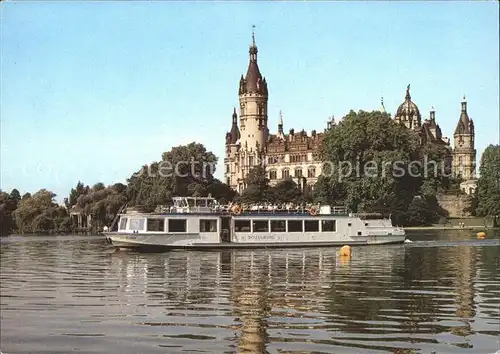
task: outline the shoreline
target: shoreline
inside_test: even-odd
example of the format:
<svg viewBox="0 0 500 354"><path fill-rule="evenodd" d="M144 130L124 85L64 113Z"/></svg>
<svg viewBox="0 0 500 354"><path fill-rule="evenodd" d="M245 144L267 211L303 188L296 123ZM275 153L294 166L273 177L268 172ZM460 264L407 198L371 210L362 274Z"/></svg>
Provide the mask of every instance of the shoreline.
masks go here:
<svg viewBox="0 0 500 354"><path fill-rule="evenodd" d="M406 231L423 230L473 230L496 230L500 229L499 227L474 226L459 227L457 226L416 226L414 227L404 227L405 232Z"/></svg>

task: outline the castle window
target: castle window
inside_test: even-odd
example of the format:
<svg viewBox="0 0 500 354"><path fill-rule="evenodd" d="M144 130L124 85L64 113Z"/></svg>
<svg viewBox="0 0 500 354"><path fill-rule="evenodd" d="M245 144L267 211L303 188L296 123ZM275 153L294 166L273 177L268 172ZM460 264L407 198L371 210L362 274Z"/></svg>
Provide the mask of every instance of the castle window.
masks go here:
<svg viewBox="0 0 500 354"><path fill-rule="evenodd" d="M226 180L226 184L229 185L230 185L230 178L227 178Z"/></svg>
<svg viewBox="0 0 500 354"><path fill-rule="evenodd" d="M288 179L290 176L289 171L288 169L284 169L283 171L282 169L282 179Z"/></svg>
<svg viewBox="0 0 500 354"><path fill-rule="evenodd" d="M294 172L295 177L302 177L302 169L300 168L296 168Z"/></svg>
<svg viewBox="0 0 500 354"><path fill-rule="evenodd" d="M226 173L229 173L230 172L230 168L229 164L226 164Z"/></svg>
<svg viewBox="0 0 500 354"><path fill-rule="evenodd" d="M459 166L462 166L463 162L463 161L462 157L459 157L459 161L458 162Z"/></svg>
<svg viewBox="0 0 500 354"><path fill-rule="evenodd" d="M277 171L275 170L271 170L273 171L270 171L269 175L269 179L272 180L276 180L277 178Z"/></svg>
<svg viewBox="0 0 500 354"><path fill-rule="evenodd" d="M313 166L312 166L308 168L308 177L310 178L314 178L316 174L316 168Z"/></svg>
<svg viewBox="0 0 500 354"><path fill-rule="evenodd" d="M254 161L253 156L250 156L249 159L249 166L253 166L254 165Z"/></svg>

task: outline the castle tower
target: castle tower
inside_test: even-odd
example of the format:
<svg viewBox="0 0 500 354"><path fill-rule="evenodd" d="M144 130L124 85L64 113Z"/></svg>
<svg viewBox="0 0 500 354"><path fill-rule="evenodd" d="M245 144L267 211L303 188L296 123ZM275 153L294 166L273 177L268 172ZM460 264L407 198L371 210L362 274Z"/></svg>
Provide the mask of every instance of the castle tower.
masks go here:
<svg viewBox="0 0 500 354"><path fill-rule="evenodd" d="M279 114L278 132L277 136L282 139L285 139L284 131L283 127L284 128L282 112L280 109Z"/></svg>
<svg viewBox="0 0 500 354"><path fill-rule="evenodd" d="M237 176L238 168L238 164L240 141L240 132L238 128L236 108L234 108L232 118L232 125L230 131L226 135L226 153L224 161L225 167L225 173L224 175L226 184L236 188L237 184L238 174Z"/></svg>
<svg viewBox="0 0 500 354"><path fill-rule="evenodd" d="M241 166L244 171L245 176L251 168L261 163L262 156L267 142L269 132L268 127L268 117L267 113L268 105L268 92L266 79L261 75L257 61L257 56L258 50L255 41L255 36L252 32L252 43L249 50L250 55L248 69L245 77L241 76L239 90L241 143L240 150Z"/></svg>
<svg viewBox="0 0 500 354"><path fill-rule="evenodd" d="M453 175L459 177L466 181L475 179L476 161L476 151L474 147L475 143L475 133L473 120L469 118L467 111L467 103L464 95L461 105L461 114L454 133L453 167Z"/></svg>

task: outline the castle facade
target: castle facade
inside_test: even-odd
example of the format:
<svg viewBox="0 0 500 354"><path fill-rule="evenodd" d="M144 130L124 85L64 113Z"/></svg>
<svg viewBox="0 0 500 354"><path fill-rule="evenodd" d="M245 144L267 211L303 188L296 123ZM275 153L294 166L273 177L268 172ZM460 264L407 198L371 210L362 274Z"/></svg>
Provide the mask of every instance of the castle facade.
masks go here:
<svg viewBox="0 0 500 354"><path fill-rule="evenodd" d="M261 73L257 61L258 51L253 34L249 52L249 62L246 75L240 77L239 90L239 119L235 108L233 112L231 129L226 134L224 163L225 167L224 180L232 188L240 193L246 188L245 179L251 169L257 166L265 167L271 186L285 179L291 178L303 188L312 189L322 171L322 162L319 158L319 150L326 130L334 124L333 119L329 120L323 132L313 131L309 134L291 129L285 134L283 124L283 118L280 111L276 134L271 134L268 125L268 83ZM476 151L474 147L474 124L467 114L467 104L464 97L461 106L461 113L454 135L454 149L451 148L450 139L443 136L440 128L436 121L434 108L430 110L429 118L423 121L418 106L411 100L410 88L408 84L405 100L398 108L394 119L419 135L421 144L430 143L444 145L449 151L450 161L453 174L463 180L461 188L469 194L475 190ZM385 111L383 100L381 110Z"/></svg>

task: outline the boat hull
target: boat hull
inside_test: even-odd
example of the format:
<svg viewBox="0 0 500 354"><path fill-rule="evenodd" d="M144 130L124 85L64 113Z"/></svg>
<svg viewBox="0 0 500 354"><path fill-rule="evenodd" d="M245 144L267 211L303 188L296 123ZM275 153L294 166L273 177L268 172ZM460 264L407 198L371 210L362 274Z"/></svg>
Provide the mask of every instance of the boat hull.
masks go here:
<svg viewBox="0 0 500 354"><path fill-rule="evenodd" d="M162 239L166 241L165 237L148 235L129 235L105 234L107 242L116 248L121 249L160 249L164 250L183 249L213 250L222 249L246 249L269 248L293 248L316 247L337 247L345 245L355 246L366 245L396 244L405 242L405 235L388 235L357 237L350 237L349 239L311 242L249 242L205 243L198 240L183 240L183 242L162 242Z"/></svg>

